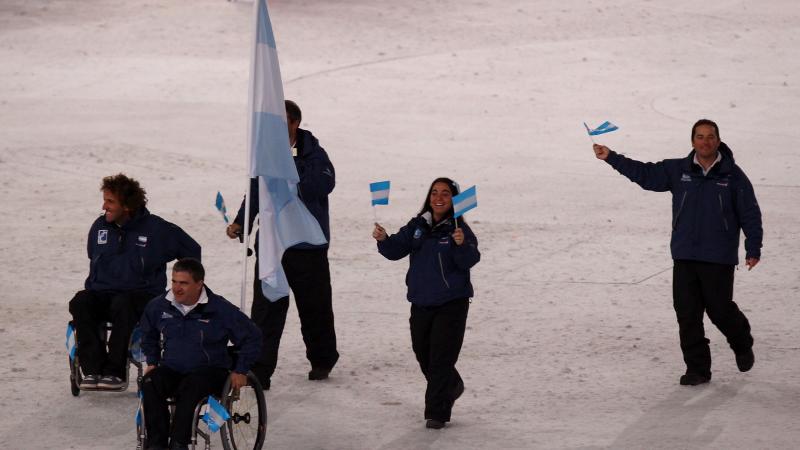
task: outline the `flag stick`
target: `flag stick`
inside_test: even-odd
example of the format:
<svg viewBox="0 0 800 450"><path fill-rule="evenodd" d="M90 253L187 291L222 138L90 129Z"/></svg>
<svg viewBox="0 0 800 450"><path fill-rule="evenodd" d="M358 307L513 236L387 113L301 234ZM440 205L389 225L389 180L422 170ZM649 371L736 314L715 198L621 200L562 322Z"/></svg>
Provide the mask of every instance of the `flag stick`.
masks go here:
<svg viewBox="0 0 800 450"><path fill-rule="evenodd" d="M587 124L585 122L583 123L587 131L587 133L591 141L595 146L596 144L596 143L593 138L591 134L591 131Z"/></svg>
<svg viewBox="0 0 800 450"><path fill-rule="evenodd" d="M378 221L377 210L375 206L376 205L372 205L374 220L374 221L377 225Z"/></svg>
<svg viewBox="0 0 800 450"><path fill-rule="evenodd" d="M249 176L247 178L247 185L245 197L245 211L243 223L243 245L242 268L243 266L242 275L242 279L240 299L240 309L243 313L246 311L245 307L245 303L247 280L247 260L249 244L250 205L251 185L251 180Z"/></svg>

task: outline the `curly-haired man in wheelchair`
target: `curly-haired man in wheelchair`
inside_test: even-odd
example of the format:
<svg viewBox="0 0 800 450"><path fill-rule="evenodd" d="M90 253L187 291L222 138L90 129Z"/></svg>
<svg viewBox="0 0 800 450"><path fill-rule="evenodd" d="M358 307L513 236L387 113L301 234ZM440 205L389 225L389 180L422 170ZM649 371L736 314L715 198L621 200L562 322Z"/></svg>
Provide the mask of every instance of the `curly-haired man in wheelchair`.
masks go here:
<svg viewBox="0 0 800 450"><path fill-rule="evenodd" d="M191 435L195 407L199 401L211 394L219 394L228 376L233 388L240 388L247 383L247 372L259 356L261 348L261 333L257 326L234 305L204 286L204 268L200 262L190 257L175 262L172 272L172 289L149 303L140 322L142 333L142 347L147 364L142 382L143 405L148 448L167 448L168 440L171 448L187 448ZM167 402L168 397L176 399L172 428L170 432L170 417ZM233 343L236 353L233 359L228 350L228 342Z"/></svg>

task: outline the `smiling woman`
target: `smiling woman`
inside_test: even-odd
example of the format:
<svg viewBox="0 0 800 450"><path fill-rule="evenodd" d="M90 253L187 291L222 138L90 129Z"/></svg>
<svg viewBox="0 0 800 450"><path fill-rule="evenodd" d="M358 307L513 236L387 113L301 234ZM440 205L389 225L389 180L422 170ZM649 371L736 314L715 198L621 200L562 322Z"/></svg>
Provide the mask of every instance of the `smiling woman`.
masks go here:
<svg viewBox="0 0 800 450"><path fill-rule="evenodd" d="M459 193L456 183L448 178L437 178L431 184L419 214L394 235L388 236L384 228L376 223L373 236L377 241L378 250L386 259L397 260L409 255L409 268L406 280L408 288L407 300L412 303L410 322L412 345L416 358L427 381L424 416L428 428L441 429L450 420L453 404L464 391L464 382L455 367L464 337L469 300L474 295L470 279L470 270L480 259L476 238L467 224L462 220L459 227L453 215L452 197Z"/></svg>

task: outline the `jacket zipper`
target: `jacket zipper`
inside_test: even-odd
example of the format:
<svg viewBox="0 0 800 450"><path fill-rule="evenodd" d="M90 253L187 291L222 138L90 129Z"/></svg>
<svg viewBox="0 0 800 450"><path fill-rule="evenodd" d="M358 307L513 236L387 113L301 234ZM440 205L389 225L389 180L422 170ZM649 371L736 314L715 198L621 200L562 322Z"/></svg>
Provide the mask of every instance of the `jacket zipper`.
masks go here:
<svg viewBox="0 0 800 450"><path fill-rule="evenodd" d="M676 228L678 219L682 211L682 209L684 205L687 194L686 190L683 194L681 202L679 206L679 209L676 214L674 219L673 220L673 232Z"/></svg>
<svg viewBox="0 0 800 450"><path fill-rule="evenodd" d="M728 223L726 218L724 214L723 202L721 193L718 195L720 207L720 212L722 216L723 222L725 229L725 231L729 231Z"/></svg>
<svg viewBox="0 0 800 450"><path fill-rule="evenodd" d="M204 344L204 334L203 330L200 330L200 342L201 348L207 359L209 365L211 364L210 357L206 351L203 342Z"/></svg>
<svg viewBox="0 0 800 450"><path fill-rule="evenodd" d="M442 275L442 278L445 284L448 289L450 288L450 286L445 277L444 271L443 269L443 265L441 257L441 253L439 253L438 256L439 263L441 275Z"/></svg>

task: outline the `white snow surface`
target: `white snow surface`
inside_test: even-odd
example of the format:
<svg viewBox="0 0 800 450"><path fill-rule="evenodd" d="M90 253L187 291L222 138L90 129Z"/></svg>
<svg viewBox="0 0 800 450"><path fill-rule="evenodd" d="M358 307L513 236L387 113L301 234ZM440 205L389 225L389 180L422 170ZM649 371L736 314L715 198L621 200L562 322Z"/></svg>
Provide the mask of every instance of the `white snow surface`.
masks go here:
<svg viewBox="0 0 800 450"><path fill-rule="evenodd" d="M331 197L332 242L330 254L340 361L326 382L310 382L295 307L290 309L272 389L267 394L269 410L267 449L593 449L597 448L664 449L788 449L800 446L800 271L800 151L800 4L793 0L747 1L405 0L280 1L270 4L287 98L295 99L304 111L303 126L317 135L337 169L337 186ZM213 0L1 0L0 7L0 286L3 292L0 307L0 449L121 449L134 447L135 387L123 393L70 393L64 335L69 301L87 275L86 233L101 209L100 178L120 171L139 179L148 192L150 211L181 226L202 244L208 286L237 303L242 269L240 247L224 236L224 224L212 205L218 189L234 214L246 186L246 126L252 2ZM719 122L722 136L755 186L764 217L763 261L752 271L736 271L735 299L752 324L757 362L751 372L740 374L723 336L706 320L714 361L712 383L694 389L677 385L684 368L671 301L670 194L645 192L595 158L582 124L611 120L621 128L596 140L637 159L651 161L687 155L691 123L703 116ZM382 224L395 231L417 211L432 178L449 175L465 186L478 185L479 207L466 215L481 244L482 260L472 271L475 292L459 364L467 388L447 428L437 431L423 428L424 380L411 353L404 279L408 261L388 262L375 249L368 182L391 179L391 204L376 211Z"/></svg>

